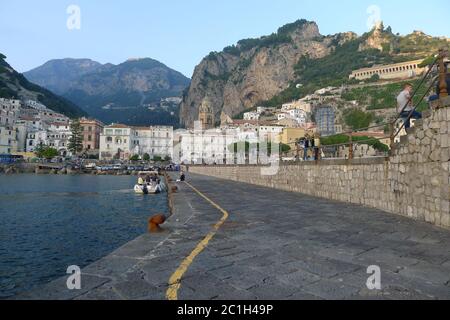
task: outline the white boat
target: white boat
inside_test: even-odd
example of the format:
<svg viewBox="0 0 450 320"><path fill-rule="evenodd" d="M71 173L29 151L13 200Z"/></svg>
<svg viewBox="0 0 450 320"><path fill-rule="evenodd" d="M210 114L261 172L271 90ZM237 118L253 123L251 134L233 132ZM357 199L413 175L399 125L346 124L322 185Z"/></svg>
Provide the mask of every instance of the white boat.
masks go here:
<svg viewBox="0 0 450 320"><path fill-rule="evenodd" d="M150 184L138 185L140 184L135 185L134 189L135 193L140 194L157 194L162 192L162 188L160 184L156 183L148 183Z"/></svg>

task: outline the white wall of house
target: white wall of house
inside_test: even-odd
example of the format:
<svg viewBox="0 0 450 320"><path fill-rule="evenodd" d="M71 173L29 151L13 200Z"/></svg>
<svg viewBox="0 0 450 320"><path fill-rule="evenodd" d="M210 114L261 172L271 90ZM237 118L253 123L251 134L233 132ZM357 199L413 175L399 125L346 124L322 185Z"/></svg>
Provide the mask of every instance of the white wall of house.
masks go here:
<svg viewBox="0 0 450 320"><path fill-rule="evenodd" d="M100 160L112 160L117 156L122 160L128 160L132 153L132 127L105 127L102 134L100 136Z"/></svg>
<svg viewBox="0 0 450 320"><path fill-rule="evenodd" d="M190 130L180 134L181 138L181 142L179 144L179 162L198 164L204 163L213 164L213 163L220 164L224 163L224 161L232 161L234 154L229 150L229 146L238 141L238 135L236 134L237 130L230 130L213 129L209 130L197 131Z"/></svg>

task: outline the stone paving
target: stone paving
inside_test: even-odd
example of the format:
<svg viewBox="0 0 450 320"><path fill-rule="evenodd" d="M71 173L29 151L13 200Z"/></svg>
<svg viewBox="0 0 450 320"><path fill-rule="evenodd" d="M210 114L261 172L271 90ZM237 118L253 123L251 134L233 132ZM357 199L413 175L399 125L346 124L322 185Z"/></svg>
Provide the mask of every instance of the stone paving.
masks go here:
<svg viewBox="0 0 450 320"><path fill-rule="evenodd" d="M188 175L189 182L228 212L230 216L206 248L194 261L182 279L178 299L222 299L226 300L263 299L450 299L450 231L374 209L292 193L196 175ZM58 279L48 285L17 297L23 299L164 299L170 276L223 215L185 184L179 184L180 191L174 197L174 214L168 222L163 233L155 235L144 235L82 270L82 290L70 291L66 289L65 278ZM368 277L367 268L374 264L381 268L381 290L369 290L366 285Z"/></svg>

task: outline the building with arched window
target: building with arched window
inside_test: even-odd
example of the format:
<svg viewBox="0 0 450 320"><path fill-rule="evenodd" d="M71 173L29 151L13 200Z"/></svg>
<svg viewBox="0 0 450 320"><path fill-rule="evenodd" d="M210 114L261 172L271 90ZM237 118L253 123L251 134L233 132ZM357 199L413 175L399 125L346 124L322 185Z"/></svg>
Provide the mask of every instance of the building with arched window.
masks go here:
<svg viewBox="0 0 450 320"><path fill-rule="evenodd" d="M423 60L416 60L396 64L376 66L370 68L366 68L360 69L353 71L349 78L351 79L364 80L369 79L376 75L378 75L380 79L386 80L395 79L406 79L415 77L421 75L427 69L420 66Z"/></svg>

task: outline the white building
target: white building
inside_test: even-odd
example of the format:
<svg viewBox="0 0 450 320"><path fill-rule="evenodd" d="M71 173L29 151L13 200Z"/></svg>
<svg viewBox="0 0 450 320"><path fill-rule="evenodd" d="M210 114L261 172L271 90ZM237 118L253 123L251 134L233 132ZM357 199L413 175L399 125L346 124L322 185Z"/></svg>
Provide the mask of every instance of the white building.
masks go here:
<svg viewBox="0 0 450 320"><path fill-rule="evenodd" d="M272 141L276 142L278 139L283 130L283 126L260 126L256 129L260 140L271 141Z"/></svg>
<svg viewBox="0 0 450 320"><path fill-rule="evenodd" d="M38 146L44 146L48 145L48 135L47 130L35 130L33 131L29 131L27 134L25 151L28 152L34 152Z"/></svg>
<svg viewBox="0 0 450 320"><path fill-rule="evenodd" d="M164 158L168 157L173 158L173 139L174 135L173 131L173 127L169 126L153 126L151 127L134 127L133 129L132 154L142 157L147 153L152 159L155 157L159 157Z"/></svg>
<svg viewBox="0 0 450 320"><path fill-rule="evenodd" d="M100 134L100 160L114 160L112 159L128 160L132 154L132 137L133 139L132 133L133 129L129 126L118 124L114 125L108 126L103 129L103 133Z"/></svg>
<svg viewBox="0 0 450 320"><path fill-rule="evenodd" d="M72 135L70 128L70 124L68 122L64 123L51 123L47 130L47 137L48 141L46 145L56 149L59 152L60 156L70 156L71 154L68 148L69 141Z"/></svg>
<svg viewBox="0 0 450 320"><path fill-rule="evenodd" d="M173 127L167 126L135 127L119 124L104 127L103 132L100 136L100 160L110 160L114 159L127 160L133 155L137 155L142 158L145 154L149 154L150 158L159 157L163 158L168 157L173 158Z"/></svg>
<svg viewBox="0 0 450 320"><path fill-rule="evenodd" d="M253 112L255 111L251 112L248 112L244 113L244 120L259 120L261 114L257 112Z"/></svg>
<svg viewBox="0 0 450 320"><path fill-rule="evenodd" d="M184 132L178 132L180 140L175 153L175 160L178 162L188 164L200 164L204 163L209 164L219 164L230 163L234 157L231 146L238 141L237 130L235 129L211 129L209 130L184 130Z"/></svg>
<svg viewBox="0 0 450 320"><path fill-rule="evenodd" d="M307 121L307 114L304 110L300 109L291 109L284 111L280 112L277 114L277 118L279 122L285 119L290 119L294 120L299 127L303 127L306 125Z"/></svg>

